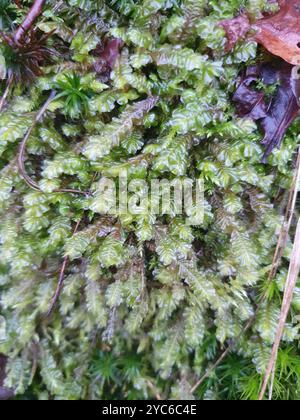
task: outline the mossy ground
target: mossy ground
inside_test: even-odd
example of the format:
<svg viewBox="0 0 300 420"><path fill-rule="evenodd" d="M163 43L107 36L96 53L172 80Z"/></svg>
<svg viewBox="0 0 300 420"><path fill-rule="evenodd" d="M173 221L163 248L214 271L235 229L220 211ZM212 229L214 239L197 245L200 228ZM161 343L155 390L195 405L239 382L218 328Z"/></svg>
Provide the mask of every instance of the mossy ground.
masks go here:
<svg viewBox="0 0 300 420"><path fill-rule="evenodd" d="M47 43L59 52L55 63L44 67L44 74L28 84L14 84L0 118L0 238L0 284L1 288L0 351L8 356L6 386L14 388L20 398L55 399L149 399L159 395L163 398L200 399L256 399L276 331L291 244L287 249L279 274L271 286L266 282L282 221L283 210L293 174L293 161L298 142L299 120L291 127L280 150L273 151L266 164L262 163L261 133L253 121L238 118L231 100L239 73L246 66L260 59L262 53L253 42L240 43L231 54L224 54L225 35L217 22L237 15L243 6L254 16L270 6L265 0L106 0L69 0L61 2L50 0L35 26L45 33L55 30ZM126 169L130 179L169 179L187 177L193 180L205 179L205 217L201 226L187 226L186 215L125 214L119 217L103 216L98 189L100 177L116 178ZM297 315L300 307L300 288L297 287L279 358L274 385L274 399L298 399L300 370ZM16 159L20 142L53 88L58 94L29 139L25 170L39 186L39 191L32 190L22 179ZM103 39L121 38L124 43L112 72L96 73L97 47ZM10 32L20 23L30 2L24 1L23 11L9 4L0 9L0 21L3 30ZM202 386L191 393L192 387L228 344L233 344L233 351ZM45 317L56 288L64 257L68 257L63 288L51 317ZM241 335L242 329L254 313L259 299L267 288L267 298L251 330ZM62 188L91 191L92 195L53 192ZM5 73L5 48L0 44L0 74ZM77 222L80 230L73 234ZM7 83L1 83L1 94Z"/></svg>

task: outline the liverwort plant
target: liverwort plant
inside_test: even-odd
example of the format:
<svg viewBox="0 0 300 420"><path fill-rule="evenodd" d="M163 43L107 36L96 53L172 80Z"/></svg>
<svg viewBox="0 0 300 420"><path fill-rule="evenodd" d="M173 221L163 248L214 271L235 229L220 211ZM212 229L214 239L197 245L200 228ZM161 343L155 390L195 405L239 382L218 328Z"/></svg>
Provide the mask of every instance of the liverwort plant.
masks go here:
<svg viewBox="0 0 300 420"><path fill-rule="evenodd" d="M0 153L0 398L67 400L132 399L257 399L276 335L291 246L289 239L275 278L269 283L269 272L289 199L299 139L298 86L290 77L297 70L268 54L248 26L265 24L267 14L273 23L280 5L264 0L156 0L125 1L121 0L49 0L40 2L20 1L16 7L3 1L5 9L0 14L1 33L0 40ZM299 399L299 326L300 290L297 284L284 332L273 382L273 399ZM244 25L232 34L230 49L226 28L219 23L233 19ZM285 7L279 16L290 16L290 9ZM265 127L267 153L261 142Z"/></svg>

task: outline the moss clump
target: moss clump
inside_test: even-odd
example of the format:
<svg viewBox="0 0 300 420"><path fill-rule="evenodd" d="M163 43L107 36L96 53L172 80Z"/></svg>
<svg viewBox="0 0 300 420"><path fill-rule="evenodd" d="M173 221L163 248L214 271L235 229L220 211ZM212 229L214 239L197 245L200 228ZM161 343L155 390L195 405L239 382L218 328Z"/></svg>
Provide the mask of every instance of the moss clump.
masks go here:
<svg viewBox="0 0 300 420"><path fill-rule="evenodd" d="M277 326L287 260L270 289L267 282L268 273L282 220L281 209L286 199L284 192L291 184L293 155L297 145L298 121L291 127L280 151L274 151L266 164L262 164L261 134L253 121L237 118L231 99L239 71L257 58L257 45L251 42L241 44L229 55L224 55L225 35L217 22L236 15L242 6L256 15L267 6L267 1L211 0L112 0L108 1L70 0L58 4L49 0L36 26L46 33L55 30L47 42L61 53L54 64L43 68L43 74L28 86L13 84L5 109L0 116L0 283L1 289L0 352L8 356L6 386L14 388L17 395L46 399L150 399L159 394L162 398L233 399L256 399ZM150 210L139 213L105 214L101 201L100 178L116 179L126 169L129 180L178 179L204 180L205 211L203 223L194 225L185 223L190 215L154 214ZM299 358L297 354L298 325L295 317L290 317L275 379L274 397L295 399L299 393ZM19 143L52 90L58 93L30 137L27 148L26 171L40 188L32 191L18 171L17 158ZM204 384L191 394L191 388L227 345L235 342L232 353ZM63 287L51 317L45 317L56 289L62 262L66 262ZM249 332L241 335L244 326L253 315L260 297L268 286L268 298ZM85 195L58 192L63 188L91 192ZM296 289L293 311L299 308L300 289ZM5 61L5 49L0 46L0 67ZM110 39L121 40L114 51ZM12 30L6 20L6 31Z"/></svg>

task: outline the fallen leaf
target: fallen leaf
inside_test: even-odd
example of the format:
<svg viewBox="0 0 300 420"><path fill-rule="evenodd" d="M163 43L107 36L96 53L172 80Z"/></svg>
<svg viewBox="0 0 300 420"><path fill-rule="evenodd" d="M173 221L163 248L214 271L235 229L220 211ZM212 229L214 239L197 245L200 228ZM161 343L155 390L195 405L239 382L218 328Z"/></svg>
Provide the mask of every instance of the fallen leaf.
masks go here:
<svg viewBox="0 0 300 420"><path fill-rule="evenodd" d="M239 86L233 97L233 101L236 102L236 107L239 115L243 117L247 117L252 118L256 120L266 117L267 110L267 106L265 102L265 93L254 89L252 84L256 84L259 78L260 72L259 66L252 66L247 69L242 82Z"/></svg>
<svg viewBox="0 0 300 420"><path fill-rule="evenodd" d="M255 120L259 120L265 134L262 142L266 149L264 156L264 161L275 147L279 147L288 128L298 115L300 110L298 98L294 95L296 91L300 92L300 81L293 78L293 66L281 60L277 60L273 63L267 63L249 67L232 99L236 104L238 113L242 117L249 117ZM266 87L278 84L276 92L268 98L264 91L257 89L257 83L261 80Z"/></svg>
<svg viewBox="0 0 300 420"><path fill-rule="evenodd" d="M249 31L251 27L249 19L246 15L241 15L232 19L222 21L218 24L223 27L226 33L227 37L227 42L225 48L226 52L231 51L239 40L245 37Z"/></svg>
<svg viewBox="0 0 300 420"><path fill-rule="evenodd" d="M280 11L273 16L259 20L251 26L256 32L254 39L261 44L270 52L275 55L280 57L289 63L295 65L300 65L300 5L299 0L287 0L281 4Z"/></svg>
<svg viewBox="0 0 300 420"><path fill-rule="evenodd" d="M254 40L262 45L270 52L274 55L279 56L287 62L294 65L300 65L300 5L299 0L282 0L280 3L280 10L276 14L262 18L251 24L247 15L241 15L235 18L229 20L221 21L220 24L226 32L227 38L226 52L230 51L239 40L243 38L248 34L249 38Z"/></svg>

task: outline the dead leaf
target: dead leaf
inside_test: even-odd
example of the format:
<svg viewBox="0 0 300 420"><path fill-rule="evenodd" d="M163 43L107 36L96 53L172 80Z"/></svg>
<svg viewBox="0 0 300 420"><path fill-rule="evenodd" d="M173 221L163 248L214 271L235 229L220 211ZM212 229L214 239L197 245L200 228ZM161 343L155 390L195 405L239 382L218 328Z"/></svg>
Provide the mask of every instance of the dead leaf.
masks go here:
<svg viewBox="0 0 300 420"><path fill-rule="evenodd" d="M243 117L247 117L256 120L266 117L267 110L267 106L265 102L265 93L261 91L254 89L254 85L258 82L260 75L260 66L252 66L247 69L242 81L238 88L233 97L233 101L236 103L236 107L239 115Z"/></svg>
<svg viewBox="0 0 300 420"><path fill-rule="evenodd" d="M294 65L300 65L300 5L299 0L282 0L280 3L280 11L273 15L262 18L251 24L249 18L244 15L228 20L220 22L220 26L224 28L226 32L228 41L226 47L227 52L231 50L237 42L248 34L248 38L254 40L264 46L270 52L274 55L279 56L287 62Z"/></svg>
<svg viewBox="0 0 300 420"><path fill-rule="evenodd" d="M229 20L220 21L219 25L223 27L227 35L227 42L225 47L226 53L232 50L236 44L240 39L244 38L249 31L251 27L249 19L246 15L241 15L237 17Z"/></svg>
<svg viewBox="0 0 300 420"><path fill-rule="evenodd" d="M299 0L287 0L281 4L280 11L271 17L262 19L253 24L251 28L256 31L254 38L257 42L261 44L270 52L275 55L280 57L289 63L295 65L300 65L300 5Z"/></svg>
<svg viewBox="0 0 300 420"><path fill-rule="evenodd" d="M279 59L271 63L260 64L256 66L252 66L248 68L236 92L233 97L233 101L236 103L238 114L242 117L248 117L255 120L259 120L265 134L262 142L266 149L264 159L270 154L275 147L279 147L288 128L298 115L300 110L298 102L294 92L300 89L300 80L293 80L293 66ZM262 81L267 87L279 84L275 93L268 98L264 91L257 89L257 82Z"/></svg>

